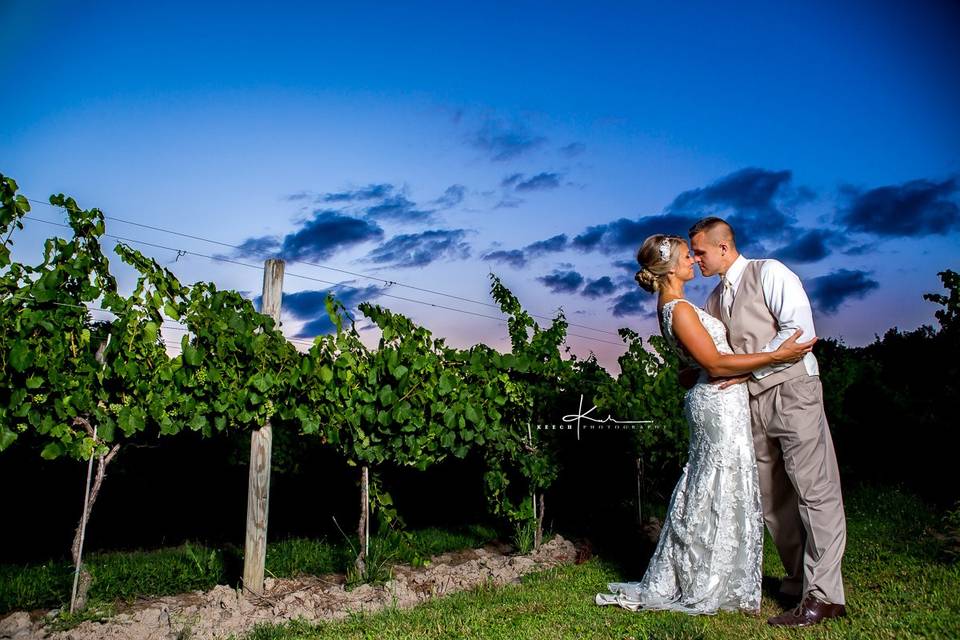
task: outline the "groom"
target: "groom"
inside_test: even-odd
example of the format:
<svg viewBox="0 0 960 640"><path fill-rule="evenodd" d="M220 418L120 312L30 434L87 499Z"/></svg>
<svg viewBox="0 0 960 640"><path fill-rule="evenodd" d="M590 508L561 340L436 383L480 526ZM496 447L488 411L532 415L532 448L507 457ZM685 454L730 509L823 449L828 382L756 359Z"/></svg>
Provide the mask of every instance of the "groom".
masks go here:
<svg viewBox="0 0 960 640"><path fill-rule="evenodd" d="M802 361L759 369L748 376L727 380L722 386L746 381L749 390L752 428L765 521L787 572L780 593L801 599L799 606L767 621L773 626L807 626L845 615L841 562L847 538L839 475L832 439L824 411L817 359L809 352ZM803 342L816 336L809 301L798 276L777 260L749 260L737 253L734 230L721 218L709 217L698 221L689 231L694 258L704 276L720 275L720 283L707 299L705 310L725 323L731 348L738 354L773 351L798 328L803 329Z"/></svg>

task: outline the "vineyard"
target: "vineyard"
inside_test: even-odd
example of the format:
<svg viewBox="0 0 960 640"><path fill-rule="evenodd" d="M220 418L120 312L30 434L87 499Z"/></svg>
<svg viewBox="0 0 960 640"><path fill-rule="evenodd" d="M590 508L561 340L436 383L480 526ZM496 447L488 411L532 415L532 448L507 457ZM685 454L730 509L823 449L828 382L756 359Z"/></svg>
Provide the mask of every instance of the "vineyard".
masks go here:
<svg viewBox="0 0 960 640"><path fill-rule="evenodd" d="M35 264L14 258L18 234L33 222L30 203L11 177L0 178L0 459L18 459L7 481L35 465L57 465L56 492L70 495L72 543L69 581L50 564L0 568L0 603L7 609L61 606L65 622L82 620L92 600L206 590L205 611L242 610L241 592L258 599L282 585L302 587L321 573L344 570L362 610L372 589L390 575L386 555L415 567L494 540L507 541L512 557L482 550L461 553L479 573L462 581L462 588L482 588L487 571L500 571L506 582L551 565L548 558L573 558L572 545L557 536L556 523L591 538L597 552L627 568L615 571L605 563L553 574L533 590L560 601L602 588L604 580L639 577L646 556L636 550L657 540L650 515L660 512L685 460L687 440L677 362L660 337L645 342L630 328L618 331L625 348L614 378L593 357L577 358L565 345L568 323L562 311L542 326L495 274L490 276L490 296L503 315L511 350L505 354L483 344L454 348L405 316L366 301L355 309L376 329L375 349L362 339L357 314L330 292L323 303L333 329L305 344L281 333L285 261L264 255L262 295L224 289L207 280L186 285L162 262L119 240L108 257L106 216L61 194L48 200L65 218L66 237L48 237ZM946 467L957 442L956 430L944 429L952 417L960 346L960 276L948 270L939 274L948 293L923 296L936 305L940 329L892 330L867 347L853 348L828 338L817 347L828 410L846 490L852 487L852 593L891 579L869 550L895 546L900 529L927 541L904 553L907 580L943 582L956 574L960 520L955 488L928 469ZM231 473L223 505L202 504L180 519L203 531L235 527L222 538L244 541L232 567L230 552L188 543L164 559L103 553L107 529L112 544L141 537L134 518L118 517L125 505L113 505L109 526L96 527L98 500L113 480L133 487L121 496L133 502L150 481L192 491L191 478L209 478L239 464L243 474ZM273 538L271 501L285 506L284 528L317 537L317 521L342 507L346 495L355 520L340 546L304 539ZM935 589L925 596L923 625L949 626L955 589ZM399 576L410 605L424 599L417 582L448 570L440 566ZM917 498L872 489L876 485L905 487L947 514L940 521ZM885 630L896 624L882 612L865 616L861 630ZM137 273L129 292L119 286L112 259ZM902 438L904 423L919 433L936 433L941 446L931 450L925 438ZM339 592L327 619L346 616L351 597ZM618 418L599 432L578 421L592 406L591 419ZM447 526L446 530L408 527L406 520L416 511L418 521ZM605 628L609 620L590 609L577 614ZM179 465L210 468L208 475L180 473ZM487 597L494 611L516 596ZM467 496L475 494L486 513L479 517ZM375 625L422 624L388 617ZM319 483L304 492L292 476ZM41 557L67 555L68 549L50 548ZM166 506L175 520L183 501ZM139 467L150 449L155 466ZM34 502L43 490L23 488ZM670 633L690 632L686 620ZM778 565L769 547L765 566ZM188 576L173 576L186 561ZM362 617L353 631L366 634ZM297 624L276 634L299 633ZM43 515L42 504L26 517ZM170 327L181 337L172 345Z"/></svg>
<svg viewBox="0 0 960 640"><path fill-rule="evenodd" d="M685 450L686 428L677 409L682 398L672 357L654 337L655 353L648 352L635 332L620 330L628 351L619 361L623 374L613 379L592 358L578 359L564 348L567 323L561 311L543 328L496 276L491 275L491 295L506 318L512 349L506 355L482 344L455 350L409 319L375 304L361 303L358 310L380 330L377 349L368 349L361 340L352 314L331 294L325 307L336 331L316 337L309 349L297 349L279 330L284 263L270 259L265 264L261 314L250 299L209 282L181 283L172 271L125 243L116 243L115 254L139 275L132 292L120 292L102 244L107 225L100 209L84 209L70 197L52 196L49 202L65 212L71 235L45 241L42 262L30 265L10 260L16 233L30 223L30 204L10 177L2 177L0 231L5 239L0 258L0 357L4 358L0 386L0 450L26 446L45 459L69 458L90 467L85 499L71 550L77 573L71 609L83 608L91 581L81 562L85 532L111 465L129 446L192 432L209 439L247 433L251 444L243 586L254 594L262 591L267 540L272 442L275 434L322 444L357 469L360 510L355 577L362 581L371 574L367 562L372 515L381 528L403 523L378 470L386 466L425 470L446 460L472 456L483 461L482 483L490 514L504 524L519 551L537 549L542 543L547 498L558 476L564 441L538 427L561 422L584 393L599 415L643 417L651 426L624 435L639 469L678 469ZM173 322L185 328L177 355L169 354L160 328ZM93 320L91 308L110 314L111 320Z"/></svg>

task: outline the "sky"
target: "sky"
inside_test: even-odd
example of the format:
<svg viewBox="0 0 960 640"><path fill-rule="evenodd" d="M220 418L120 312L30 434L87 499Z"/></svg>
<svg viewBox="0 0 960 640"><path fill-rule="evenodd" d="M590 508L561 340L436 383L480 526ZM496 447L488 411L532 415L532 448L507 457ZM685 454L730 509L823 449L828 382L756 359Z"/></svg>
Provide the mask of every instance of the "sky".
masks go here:
<svg viewBox="0 0 960 640"><path fill-rule="evenodd" d="M936 322L923 293L942 291L937 271L960 268L960 10L948 2L738 3L546 3L225 3L27 2L4 0L0 2L0 64L5 86L0 108L0 172L17 180L24 195L39 201L62 192L108 215L108 230L169 267L186 283L207 280L257 296L266 257L285 258L283 331L298 341L330 330L322 300L330 288L352 309L365 299L405 314L458 348L482 342L507 351L507 329L491 298L489 273L496 274L545 325L560 309L571 324L567 344L579 358L593 353L613 373L624 350L616 329L627 326L645 336L658 331L654 298L636 287L636 250L649 234L683 234L700 217L719 214L733 224L744 255L780 259L801 277L811 300L818 334L862 346L892 327L908 330ZM14 257L35 260L46 236L64 231L38 221L63 222L62 212L36 202L26 229L15 236ZM699 277L687 285L687 297L700 304L717 281ZM131 288L134 276L118 266L122 286Z"/></svg>

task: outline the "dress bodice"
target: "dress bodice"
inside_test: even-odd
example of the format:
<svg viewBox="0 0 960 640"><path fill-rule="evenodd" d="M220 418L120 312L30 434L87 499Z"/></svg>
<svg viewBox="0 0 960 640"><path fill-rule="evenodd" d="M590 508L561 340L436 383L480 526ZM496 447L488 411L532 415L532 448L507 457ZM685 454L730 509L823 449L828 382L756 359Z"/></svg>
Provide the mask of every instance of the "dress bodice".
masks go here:
<svg viewBox="0 0 960 640"><path fill-rule="evenodd" d="M713 341L718 351L724 354L732 354L733 351L728 342L726 328L720 320L683 298L679 298L666 303L662 309L661 329L664 337L677 352L684 363L691 366L699 366L683 345L676 337L673 330L673 313L677 303L683 302L694 308L701 322Z"/></svg>

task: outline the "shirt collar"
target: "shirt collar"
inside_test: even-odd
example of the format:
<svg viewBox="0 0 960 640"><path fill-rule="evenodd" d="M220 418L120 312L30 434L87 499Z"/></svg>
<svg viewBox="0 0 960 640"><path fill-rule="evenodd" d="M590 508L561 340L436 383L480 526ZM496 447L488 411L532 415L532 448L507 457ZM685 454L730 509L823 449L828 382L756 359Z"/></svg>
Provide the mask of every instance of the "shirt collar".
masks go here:
<svg viewBox="0 0 960 640"><path fill-rule="evenodd" d="M731 264L726 273L726 277L732 286L736 287L747 265L748 261L743 255L739 255L737 259Z"/></svg>

